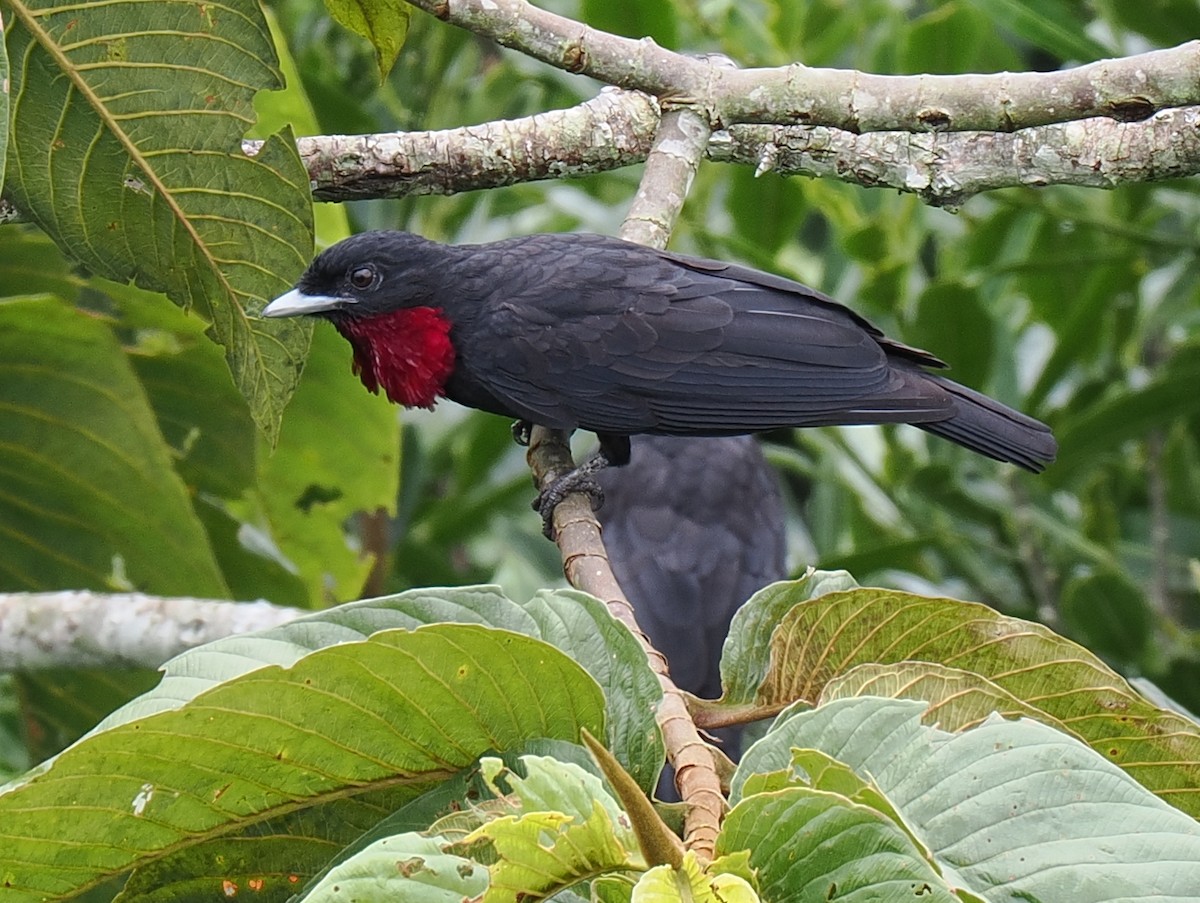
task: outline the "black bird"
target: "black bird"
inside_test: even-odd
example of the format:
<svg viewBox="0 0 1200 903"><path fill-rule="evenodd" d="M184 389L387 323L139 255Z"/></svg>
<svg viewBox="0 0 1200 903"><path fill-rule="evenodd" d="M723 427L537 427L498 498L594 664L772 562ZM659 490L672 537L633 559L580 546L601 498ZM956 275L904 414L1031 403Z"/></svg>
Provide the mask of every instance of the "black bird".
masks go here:
<svg viewBox="0 0 1200 903"><path fill-rule="evenodd" d="M1046 425L932 371L947 366L929 353L888 338L870 322L819 292L785 278L738 265L679 255L593 234L541 234L478 245L447 246L404 232L368 232L346 239L318 255L294 289L266 306L263 316L317 315L331 321L353 346L354 366L366 387L404 405L431 407L440 396L530 424L596 432L601 453L554 488L563 490L597 468L629 461L631 434L724 436L783 427L906 422L993 458L1038 472L1055 457L1057 445ZM541 510L546 518L562 493L552 491Z"/></svg>

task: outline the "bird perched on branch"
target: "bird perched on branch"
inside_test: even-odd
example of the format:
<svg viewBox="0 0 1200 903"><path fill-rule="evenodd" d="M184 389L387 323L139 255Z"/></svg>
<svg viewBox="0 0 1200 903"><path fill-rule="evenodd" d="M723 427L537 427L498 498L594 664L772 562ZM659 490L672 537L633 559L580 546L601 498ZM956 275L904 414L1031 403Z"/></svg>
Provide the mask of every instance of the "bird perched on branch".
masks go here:
<svg viewBox="0 0 1200 903"><path fill-rule="evenodd" d="M935 356L887 337L865 318L801 283L742 266L665 252L596 234L541 234L476 245L448 246L404 232L362 232L317 255L294 289L267 305L262 316L316 315L330 321L353 347L354 367L366 387L406 406L432 407L440 396L529 424L594 431L600 442L600 453L544 491L537 504L548 527L555 504L571 489L597 490L589 475L601 468L628 462L632 434L724 436L778 428L906 422L990 457L1038 472L1057 454L1055 441L1046 425L934 372L947 366Z"/></svg>

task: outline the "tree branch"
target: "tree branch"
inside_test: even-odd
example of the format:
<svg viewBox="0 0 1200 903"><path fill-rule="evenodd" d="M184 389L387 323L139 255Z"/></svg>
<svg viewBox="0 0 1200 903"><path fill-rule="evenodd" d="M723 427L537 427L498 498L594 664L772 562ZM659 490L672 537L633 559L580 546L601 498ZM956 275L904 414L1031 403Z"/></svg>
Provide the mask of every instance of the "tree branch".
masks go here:
<svg viewBox="0 0 1200 903"><path fill-rule="evenodd" d="M611 613L638 637L665 694L656 716L682 799L689 806L685 821L685 844L704 860L711 859L725 803L712 753L700 736L682 693L671 679L666 658L654 648L638 624L634 610L613 574L599 526L586 495L572 492L554 511L554 525L565 574L572 585L603 600ZM692 110L676 110L665 115L654 141L640 187L620 232L622 238L664 248L686 197L709 138L708 124ZM533 429L527 457L538 489L543 489L574 467L566 433L538 426Z"/></svg>
<svg viewBox="0 0 1200 903"><path fill-rule="evenodd" d="M771 69L719 70L714 78L711 62L671 52L648 39L636 40L609 34L538 8L523 0L408 0L437 17L568 72L585 74L610 84L652 93L667 107L677 103L698 106L716 127L742 123L822 125L854 132L979 130L1009 132L1022 128L1100 116L1126 121L1143 119L1162 109L1200 104L1200 42L1048 73L888 76L793 65Z"/></svg>
<svg viewBox="0 0 1200 903"><path fill-rule="evenodd" d="M308 613L302 610L276 606L264 601L241 603L190 598L163 598L136 593L107 594L84 591L0 594L0 671L34 670L47 668L122 667L136 666L155 668L185 650L228 635L266 629Z"/></svg>
<svg viewBox="0 0 1200 903"><path fill-rule="evenodd" d="M977 193L1004 187L1064 184L1110 189L1122 183L1184 177L1200 173L1200 106L1162 112L1142 122L1124 123L1098 118L1007 133L983 132L930 133L880 132L864 135L823 127L742 125L713 135L707 145L707 158L787 175L801 174L914 193L934 206L958 206ZM653 98L638 92L607 88L583 104L564 110L450 130L300 138L297 142L318 199L329 201L453 193L620 168L645 161L661 118ZM262 143L246 141L245 152L254 154Z"/></svg>
<svg viewBox="0 0 1200 903"><path fill-rule="evenodd" d="M976 194L1004 187L1062 184L1111 189L1120 184L1184 177L1200 173L1200 106L1159 112L1144 122L1124 123L1102 118L1025 129L1014 133L980 132L913 134L905 132L879 132L864 136L829 128L739 126L717 135L708 150L712 160L757 165L757 170L835 178L867 187L886 187L916 194L933 206L958 206Z"/></svg>

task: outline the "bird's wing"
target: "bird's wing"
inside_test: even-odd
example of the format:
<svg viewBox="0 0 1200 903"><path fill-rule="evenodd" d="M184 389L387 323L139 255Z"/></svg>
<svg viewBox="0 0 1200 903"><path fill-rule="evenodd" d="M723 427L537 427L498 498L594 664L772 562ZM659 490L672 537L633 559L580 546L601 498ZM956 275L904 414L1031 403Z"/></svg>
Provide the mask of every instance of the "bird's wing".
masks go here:
<svg viewBox="0 0 1200 903"><path fill-rule="evenodd" d="M524 417L548 425L621 433L730 434L786 426L936 420L950 415L953 403L946 391L921 376L916 363L939 364L934 358L884 339L878 330L843 307L792 282L742 268L667 255L612 240L581 241L577 235L556 254L519 244L522 260L508 262L503 271L516 274L503 296L480 317L475 346L466 350L461 364L485 375L490 389Z"/></svg>

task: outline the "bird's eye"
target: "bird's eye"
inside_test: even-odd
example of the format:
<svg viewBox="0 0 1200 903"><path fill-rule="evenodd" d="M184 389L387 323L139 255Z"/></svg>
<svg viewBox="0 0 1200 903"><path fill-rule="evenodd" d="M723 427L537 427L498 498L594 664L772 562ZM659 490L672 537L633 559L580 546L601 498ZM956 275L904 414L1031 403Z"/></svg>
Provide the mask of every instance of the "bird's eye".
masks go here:
<svg viewBox="0 0 1200 903"><path fill-rule="evenodd" d="M349 277L350 284L357 289L364 290L370 288L375 281L376 273L374 267L368 266L362 266L354 269L350 272Z"/></svg>

